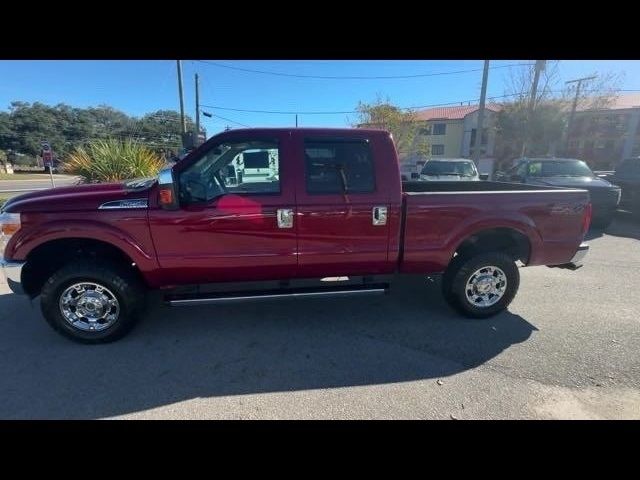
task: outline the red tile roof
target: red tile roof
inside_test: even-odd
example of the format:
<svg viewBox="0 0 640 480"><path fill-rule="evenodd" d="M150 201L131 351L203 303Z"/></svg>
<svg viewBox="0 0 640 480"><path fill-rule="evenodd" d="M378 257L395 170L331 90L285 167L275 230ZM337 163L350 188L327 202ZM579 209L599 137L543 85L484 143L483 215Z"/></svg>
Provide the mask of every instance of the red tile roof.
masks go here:
<svg viewBox="0 0 640 480"><path fill-rule="evenodd" d="M416 112L416 118L423 121L441 119L453 120L462 119L471 113L475 112L480 107L477 105L468 105L466 106L438 107L422 110ZM487 104L485 108L494 112L498 112L501 107L495 104Z"/></svg>
<svg viewBox="0 0 640 480"><path fill-rule="evenodd" d="M578 105L577 109L578 111L595 110L615 110L635 108L640 108L640 93L632 93L630 94L621 94L617 96L611 104L603 108L589 108L589 104Z"/></svg>

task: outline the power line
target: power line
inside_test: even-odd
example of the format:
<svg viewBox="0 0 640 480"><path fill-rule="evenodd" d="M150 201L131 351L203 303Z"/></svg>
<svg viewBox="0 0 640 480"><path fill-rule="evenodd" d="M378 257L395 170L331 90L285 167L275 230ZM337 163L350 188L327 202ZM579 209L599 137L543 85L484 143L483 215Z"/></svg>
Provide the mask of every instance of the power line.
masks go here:
<svg viewBox="0 0 640 480"><path fill-rule="evenodd" d="M349 114L360 113L356 110L342 111L295 111L265 110L260 110L236 108L201 104L202 107L219 110L233 111L237 112L246 113L277 114L290 115L298 114L303 115L326 115ZM463 105L479 101L478 97L471 99L461 100L442 103L413 106L403 107L397 107L401 110L410 110L437 107ZM493 100L519 96L528 94L528 90L514 93L501 95L489 96L486 99ZM640 92L640 89L614 89L613 92ZM553 90L548 93L562 93L564 90ZM592 90L589 92L599 92L602 90ZM584 92L588 92L586 89Z"/></svg>
<svg viewBox="0 0 640 480"><path fill-rule="evenodd" d="M202 60L195 60L195 61L221 68L223 68L251 73L278 76L298 78L333 80L369 80L392 79L401 79L420 78L438 76L461 74L482 71L482 68L478 68L445 72L436 72L420 74L383 76L336 76L308 75L259 70L233 66L212 61ZM517 63L490 67L493 69L514 67L515 66L529 66L533 63Z"/></svg>
<svg viewBox="0 0 640 480"><path fill-rule="evenodd" d="M216 114L211 114L215 117L244 127L251 128L250 126L236 121Z"/></svg>
<svg viewBox="0 0 640 480"><path fill-rule="evenodd" d="M204 107L220 110L224 110L248 113L280 114L292 115L296 114L313 115L353 114L360 113L356 110L344 111L286 111L264 110L260 110L242 109L201 104ZM402 110L408 110L433 107L456 105L477 101L477 99L469 99L467 100L450 102L417 106L403 107L397 107ZM487 97L491 99L500 98L509 96L520 95L518 94L507 95L492 97Z"/></svg>

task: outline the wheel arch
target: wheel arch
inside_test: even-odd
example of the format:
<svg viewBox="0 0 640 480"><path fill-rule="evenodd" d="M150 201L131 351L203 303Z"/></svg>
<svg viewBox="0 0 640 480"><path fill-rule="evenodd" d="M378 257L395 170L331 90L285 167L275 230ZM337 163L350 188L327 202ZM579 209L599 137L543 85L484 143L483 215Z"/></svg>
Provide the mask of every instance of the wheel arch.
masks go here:
<svg viewBox="0 0 640 480"><path fill-rule="evenodd" d="M496 226L481 228L468 235L457 240L457 242L450 257L450 261L458 255L467 256L494 251L500 251L506 253L512 257L514 261L519 260L526 265L529 261L532 255L533 247L530 236L519 228L512 225L507 226Z"/></svg>
<svg viewBox="0 0 640 480"><path fill-rule="evenodd" d="M93 258L107 261L133 273L145 286L147 283L134 258L121 248L107 241L87 236L75 236L53 239L43 242L32 248L26 256L26 263L23 268L21 281L25 292L32 298L38 295L47 279L65 265L74 260L82 258Z"/></svg>

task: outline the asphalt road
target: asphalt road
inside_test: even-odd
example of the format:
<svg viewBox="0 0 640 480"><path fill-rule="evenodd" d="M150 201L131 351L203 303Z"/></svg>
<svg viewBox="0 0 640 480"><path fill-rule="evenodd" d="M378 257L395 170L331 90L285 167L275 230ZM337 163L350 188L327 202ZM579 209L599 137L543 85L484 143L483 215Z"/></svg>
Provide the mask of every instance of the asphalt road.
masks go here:
<svg viewBox="0 0 640 480"><path fill-rule="evenodd" d="M0 287L0 418L168 418L175 419L332 418L493 419L530 418L607 419L640 418L640 224L622 216L604 233L590 234L592 248L582 269L575 271L535 267L521 269L521 290L507 313L484 321L464 320L452 312L440 297L438 279L408 278L386 297L321 300L288 300L245 305L172 308L156 305L132 334L114 345L79 346L55 334L43 321L37 304L8 293L6 285Z"/></svg>
<svg viewBox="0 0 640 480"><path fill-rule="evenodd" d="M27 191L51 188L51 181L48 174L44 174L40 175L40 178L19 179L20 175L16 174L17 179L11 180L0 180L0 194L7 193L18 195ZM78 178L70 175L54 174L55 187L74 185L78 182Z"/></svg>

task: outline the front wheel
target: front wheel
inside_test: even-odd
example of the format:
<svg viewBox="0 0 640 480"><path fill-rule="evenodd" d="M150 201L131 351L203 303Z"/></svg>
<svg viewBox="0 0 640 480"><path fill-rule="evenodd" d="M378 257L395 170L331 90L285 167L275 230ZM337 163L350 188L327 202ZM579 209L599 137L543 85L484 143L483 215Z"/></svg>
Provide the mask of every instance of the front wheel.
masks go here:
<svg viewBox="0 0 640 480"><path fill-rule="evenodd" d="M486 318L494 315L506 309L517 293L519 286L519 272L514 260L510 256L500 252L489 252L467 257L455 256L442 279L443 295L450 305L465 316L472 318Z"/></svg>
<svg viewBox="0 0 640 480"><path fill-rule="evenodd" d="M41 310L46 320L56 331L77 342L91 344L112 342L126 335L135 324L144 304L144 290L136 277L124 269L114 267L105 262L85 260L77 260L63 267L48 279L41 292Z"/></svg>

